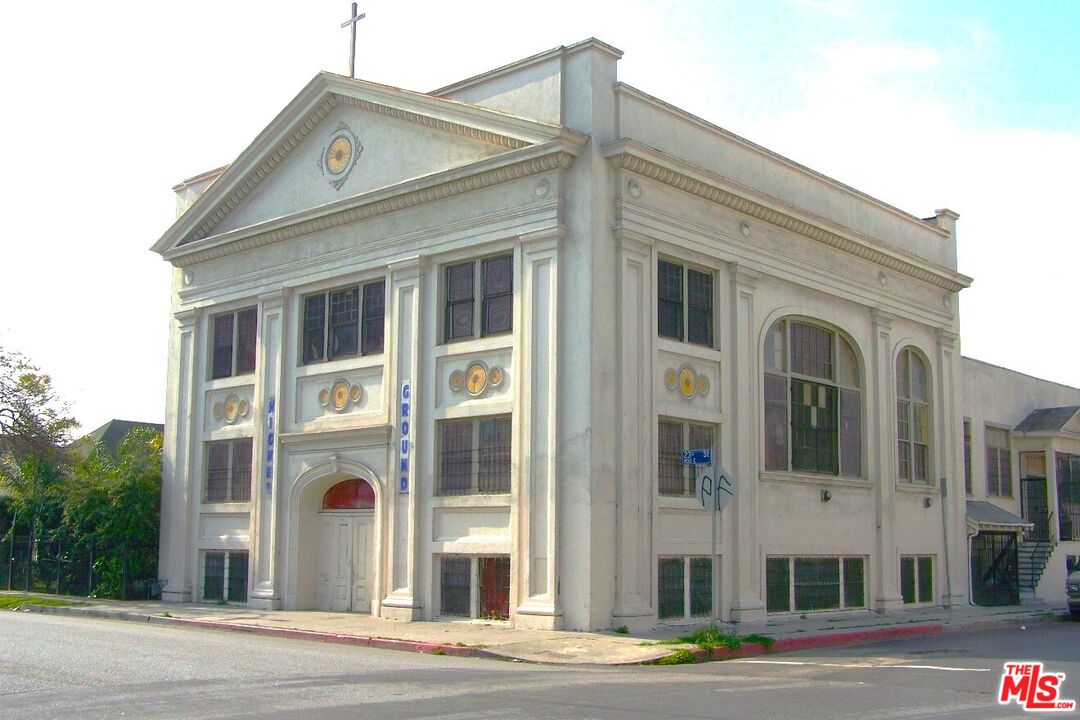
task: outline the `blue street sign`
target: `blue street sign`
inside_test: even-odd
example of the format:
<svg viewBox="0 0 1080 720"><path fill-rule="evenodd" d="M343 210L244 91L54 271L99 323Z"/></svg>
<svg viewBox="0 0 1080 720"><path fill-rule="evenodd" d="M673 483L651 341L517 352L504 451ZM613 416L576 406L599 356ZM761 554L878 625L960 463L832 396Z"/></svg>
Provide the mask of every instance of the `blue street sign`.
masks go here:
<svg viewBox="0 0 1080 720"><path fill-rule="evenodd" d="M684 465L701 466L712 466L712 449L686 449L682 451L682 461Z"/></svg>

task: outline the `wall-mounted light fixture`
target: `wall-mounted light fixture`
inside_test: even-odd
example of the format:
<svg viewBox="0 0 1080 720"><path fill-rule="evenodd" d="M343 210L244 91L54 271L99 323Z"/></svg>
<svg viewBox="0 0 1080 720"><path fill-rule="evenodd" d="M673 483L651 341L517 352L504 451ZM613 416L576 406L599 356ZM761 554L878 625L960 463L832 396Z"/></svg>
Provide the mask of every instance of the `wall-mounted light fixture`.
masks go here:
<svg viewBox="0 0 1080 720"><path fill-rule="evenodd" d="M821 489L821 502L828 502L832 499L832 494L830 490L826 489Z"/></svg>
<svg viewBox="0 0 1080 720"><path fill-rule="evenodd" d="M928 496L924 498L924 506L925 508L929 508L932 506L933 502L933 498Z"/></svg>

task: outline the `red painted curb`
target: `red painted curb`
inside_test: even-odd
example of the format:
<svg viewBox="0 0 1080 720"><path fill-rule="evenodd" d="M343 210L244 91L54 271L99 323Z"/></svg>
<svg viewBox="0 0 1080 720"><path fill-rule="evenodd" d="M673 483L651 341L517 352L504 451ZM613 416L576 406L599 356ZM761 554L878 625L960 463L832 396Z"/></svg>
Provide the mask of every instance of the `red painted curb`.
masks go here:
<svg viewBox="0 0 1080 720"><path fill-rule="evenodd" d="M815 635L802 638L791 638L776 640L769 652L783 652L851 644L894 639L899 639L942 632L945 626L939 624L926 624L901 627L892 627L873 630L857 631Z"/></svg>

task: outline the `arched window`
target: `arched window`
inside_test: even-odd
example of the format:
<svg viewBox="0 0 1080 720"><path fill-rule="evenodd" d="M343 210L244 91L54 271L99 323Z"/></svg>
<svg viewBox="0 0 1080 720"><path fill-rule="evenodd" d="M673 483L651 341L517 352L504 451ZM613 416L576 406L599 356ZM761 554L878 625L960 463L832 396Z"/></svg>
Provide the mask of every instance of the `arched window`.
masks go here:
<svg viewBox="0 0 1080 720"><path fill-rule="evenodd" d="M338 483L332 487L325 493L322 503L322 510L341 510L374 509L375 503L375 495L372 486L362 479L350 479Z"/></svg>
<svg viewBox="0 0 1080 720"><path fill-rule="evenodd" d="M918 352L909 347L902 350L897 359L896 381L897 385L897 415L899 474L900 479L911 482L928 483L930 479L929 460L930 417L929 406L929 374L927 365Z"/></svg>
<svg viewBox="0 0 1080 720"><path fill-rule="evenodd" d="M833 330L803 321L783 319L773 324L766 337L764 391L765 436L765 470L797 471L857 477L862 476L862 433L860 375L856 353L849 341Z"/></svg>

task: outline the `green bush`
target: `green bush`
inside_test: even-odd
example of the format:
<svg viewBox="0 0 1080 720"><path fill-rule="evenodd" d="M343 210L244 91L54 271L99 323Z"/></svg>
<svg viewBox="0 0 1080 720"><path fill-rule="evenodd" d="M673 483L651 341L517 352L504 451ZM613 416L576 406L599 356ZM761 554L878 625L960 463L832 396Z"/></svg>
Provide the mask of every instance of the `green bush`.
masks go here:
<svg viewBox="0 0 1080 720"><path fill-rule="evenodd" d="M656 665L671 665L692 664L697 662L697 658L692 651L685 649L678 649L671 654L661 658L656 661Z"/></svg>

